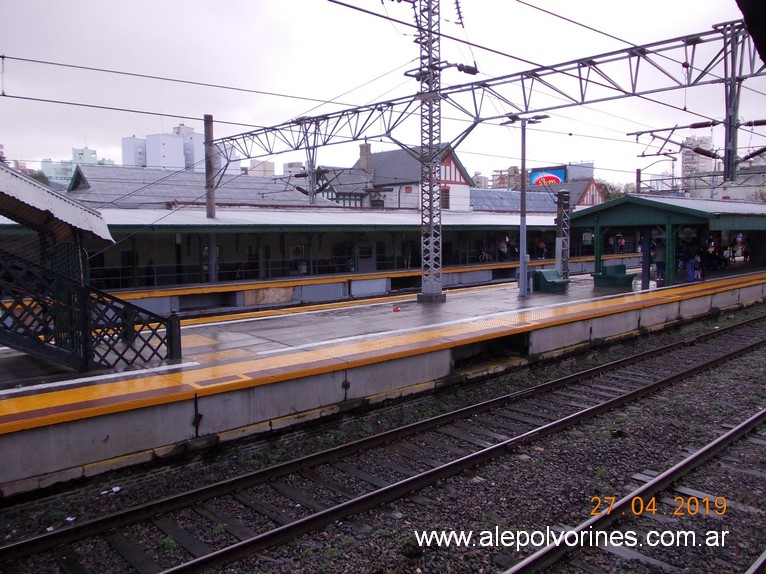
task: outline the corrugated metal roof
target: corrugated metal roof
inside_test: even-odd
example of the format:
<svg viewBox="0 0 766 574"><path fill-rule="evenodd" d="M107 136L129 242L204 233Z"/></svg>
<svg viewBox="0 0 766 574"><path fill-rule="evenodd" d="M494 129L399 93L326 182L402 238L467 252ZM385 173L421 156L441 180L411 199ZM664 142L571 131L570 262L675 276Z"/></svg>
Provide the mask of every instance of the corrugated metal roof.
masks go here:
<svg viewBox="0 0 766 574"><path fill-rule="evenodd" d="M23 225L38 229L48 229L58 240L71 240L73 229L88 233L108 241L113 241L106 224L99 213L21 173L0 163L0 213Z"/></svg>
<svg viewBox="0 0 766 574"><path fill-rule="evenodd" d="M404 149L396 149L371 154L372 164L373 182L376 187L381 187L393 185L416 184L421 184L421 166L419 158ZM453 160L468 182L472 184L470 176L448 143L440 143L439 147L446 156L451 156ZM354 169L360 169L361 159L354 164ZM420 146L412 148L412 152L419 154Z"/></svg>
<svg viewBox="0 0 766 574"><path fill-rule="evenodd" d="M519 212L521 207L521 191L497 189L470 189L470 199L472 208L481 211L496 211ZM555 213L557 209L555 198L550 192L528 191L526 195L526 204L527 212Z"/></svg>
<svg viewBox="0 0 766 574"><path fill-rule="evenodd" d="M420 183L421 177L421 169L420 162L414 157L403 149L398 149L381 152L372 153L372 172L374 175L374 183L376 186L397 185L402 185L408 183ZM360 168L360 160L353 166L356 169Z"/></svg>
<svg viewBox="0 0 766 574"><path fill-rule="evenodd" d="M168 170L119 166L82 164L77 167L67 195L97 209L115 207L126 209L145 208L160 208L175 204L204 204L206 200L206 178L203 172ZM216 205L220 206L229 205L273 206L309 206L309 197L295 188L299 185L305 185L305 180L287 177L283 178L245 175L226 175L215 190ZM318 196L316 202L317 207L337 205Z"/></svg>
<svg viewBox="0 0 766 574"><path fill-rule="evenodd" d="M327 167L323 167L319 168L327 171L324 179L329 182L329 186L337 193L342 194L364 194L373 187L373 179L371 174L363 170L352 168L352 169Z"/></svg>
<svg viewBox="0 0 766 574"><path fill-rule="evenodd" d="M766 204L760 203L731 200L721 200L694 198L678 197L650 196L638 196L637 194L636 198L649 202L653 202L672 207L696 211L706 214L761 215L766 215Z"/></svg>

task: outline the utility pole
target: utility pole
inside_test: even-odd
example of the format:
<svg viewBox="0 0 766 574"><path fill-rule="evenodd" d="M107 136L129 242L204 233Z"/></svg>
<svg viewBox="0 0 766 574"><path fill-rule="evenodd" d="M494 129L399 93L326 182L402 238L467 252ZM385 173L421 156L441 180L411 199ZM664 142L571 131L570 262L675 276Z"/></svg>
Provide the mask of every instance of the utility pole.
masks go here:
<svg viewBox="0 0 766 574"><path fill-rule="evenodd" d="M205 161L206 185L206 208L207 218L213 219L216 217L215 194L215 176L214 159L215 149L213 143L213 116L207 113L204 117L204 139Z"/></svg>
<svg viewBox="0 0 766 574"><path fill-rule="evenodd" d="M520 229L519 248L520 252L519 263L519 276L517 280L519 288L519 297L525 298L530 291L530 287L528 279L528 261L529 257L527 243L527 230L526 219L527 215L526 202L527 171L526 170L526 124L535 124L549 117L548 115L538 115L528 118L521 117L517 115L511 115L505 124L515 123L517 121L521 123L521 185L520 208Z"/></svg>
<svg viewBox="0 0 766 574"><path fill-rule="evenodd" d="M207 113L204 117L204 136L205 158L206 186L206 210L207 218L211 219L215 219L216 215L215 196L215 176L213 134L213 116ZM213 283L217 281L217 250L215 233L208 234L208 274L209 282Z"/></svg>

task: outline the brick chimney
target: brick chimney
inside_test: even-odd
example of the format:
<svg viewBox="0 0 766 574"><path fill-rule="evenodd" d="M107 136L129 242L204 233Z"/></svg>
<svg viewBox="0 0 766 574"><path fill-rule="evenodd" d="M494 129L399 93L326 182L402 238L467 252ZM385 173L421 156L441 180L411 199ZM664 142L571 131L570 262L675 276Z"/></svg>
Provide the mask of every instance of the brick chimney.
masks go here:
<svg viewBox="0 0 766 574"><path fill-rule="evenodd" d="M372 157L371 150L371 144L365 142L365 143L360 144L360 158L359 165L361 169L369 173L373 171Z"/></svg>

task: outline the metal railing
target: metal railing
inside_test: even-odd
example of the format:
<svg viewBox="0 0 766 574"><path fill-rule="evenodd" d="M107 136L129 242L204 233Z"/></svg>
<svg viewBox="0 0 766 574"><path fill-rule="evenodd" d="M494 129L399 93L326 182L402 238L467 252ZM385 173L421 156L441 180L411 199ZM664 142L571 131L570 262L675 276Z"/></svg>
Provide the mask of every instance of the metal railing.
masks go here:
<svg viewBox="0 0 766 574"><path fill-rule="evenodd" d="M181 358L180 322L176 314L161 316L92 287L83 286L68 278L0 249L0 343L16 349L84 371L95 369L119 369Z"/></svg>

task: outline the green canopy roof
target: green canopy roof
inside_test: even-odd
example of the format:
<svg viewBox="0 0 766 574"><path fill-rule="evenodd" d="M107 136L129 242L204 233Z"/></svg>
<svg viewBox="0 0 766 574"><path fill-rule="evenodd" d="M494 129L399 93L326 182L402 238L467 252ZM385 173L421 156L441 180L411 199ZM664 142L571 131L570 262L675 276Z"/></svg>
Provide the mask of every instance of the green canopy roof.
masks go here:
<svg viewBox="0 0 766 574"><path fill-rule="evenodd" d="M576 228L593 227L616 227L682 225L706 225L711 230L766 230L766 204L761 203L678 197L666 197L635 195L626 196L575 212L571 216L571 225Z"/></svg>

